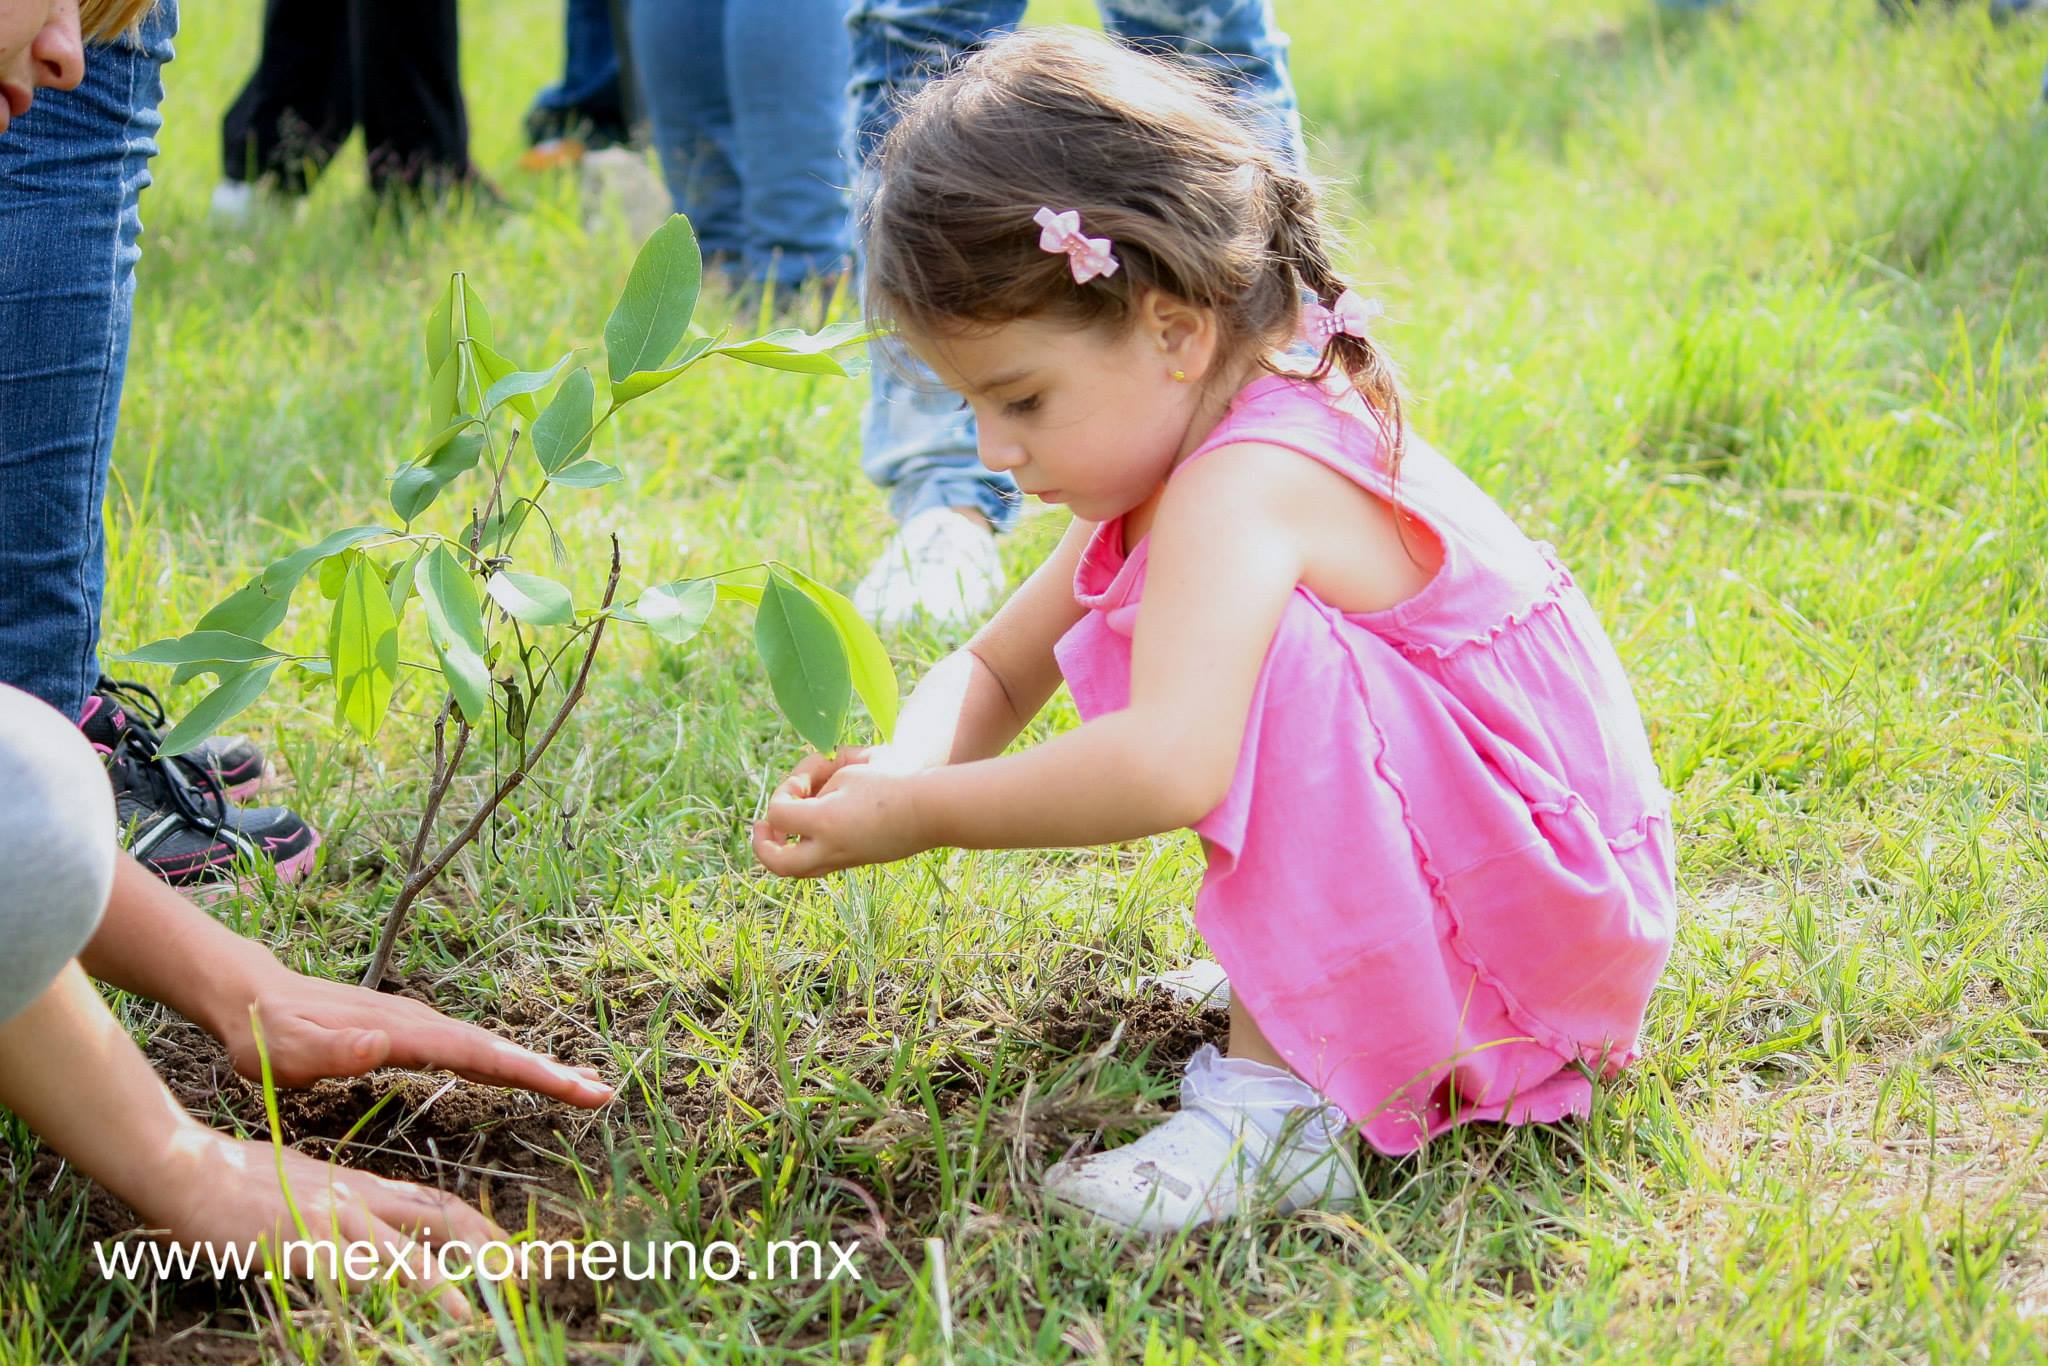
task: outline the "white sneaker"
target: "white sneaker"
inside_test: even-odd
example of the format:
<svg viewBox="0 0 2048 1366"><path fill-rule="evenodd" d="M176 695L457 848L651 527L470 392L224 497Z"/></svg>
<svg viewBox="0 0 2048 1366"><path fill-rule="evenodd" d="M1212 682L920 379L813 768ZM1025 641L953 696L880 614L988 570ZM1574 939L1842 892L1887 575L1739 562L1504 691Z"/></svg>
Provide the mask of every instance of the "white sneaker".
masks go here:
<svg viewBox="0 0 2048 1366"><path fill-rule="evenodd" d="M1104 1153L1056 1164L1045 1177L1044 1192L1050 1203L1083 1211L1135 1231L1156 1234L1185 1230L1256 1208L1280 1213L1355 1200L1359 1190L1349 1157L1350 1123L1313 1088L1282 1069L1248 1060L1223 1058L1213 1046L1204 1046L1190 1062L1182 1083L1181 1111L1131 1144Z"/></svg>
<svg viewBox="0 0 2048 1366"><path fill-rule="evenodd" d="M216 223L231 227L247 227L262 219L289 219L303 200L279 191L274 179L267 176L254 181L221 180L214 188L209 199L209 217Z"/></svg>
<svg viewBox="0 0 2048 1366"><path fill-rule="evenodd" d="M251 182L223 180L213 188L209 205L209 215L219 222L235 225L245 225L252 216L256 202L256 188Z"/></svg>
<svg viewBox="0 0 2048 1366"><path fill-rule="evenodd" d="M1138 986L1159 991L1171 998L1210 1010L1228 1010L1233 998L1228 976L1220 965L1210 960L1195 960L1185 968L1171 970L1139 979Z"/></svg>
<svg viewBox="0 0 2048 1366"><path fill-rule="evenodd" d="M856 589L852 600L863 615L883 629L900 627L919 615L938 625L963 624L981 620L995 607L1006 586L994 536L987 528L949 508L930 508L905 521Z"/></svg>

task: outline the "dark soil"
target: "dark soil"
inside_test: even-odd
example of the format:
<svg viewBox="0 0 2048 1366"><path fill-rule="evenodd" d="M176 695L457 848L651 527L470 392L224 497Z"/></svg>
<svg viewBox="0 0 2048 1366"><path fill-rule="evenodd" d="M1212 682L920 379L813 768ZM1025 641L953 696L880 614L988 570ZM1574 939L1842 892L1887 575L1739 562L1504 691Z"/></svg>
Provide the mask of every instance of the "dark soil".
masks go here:
<svg viewBox="0 0 2048 1366"><path fill-rule="evenodd" d="M643 1095L631 1086L608 1109L593 1114L524 1093L477 1085L442 1074L386 1070L278 1094L281 1134L288 1144L351 1167L440 1188L484 1209L506 1227L550 1238L629 1237L646 1229L648 1213L618 1199L611 1147L649 1130ZM1092 981L1078 980L1068 989L1044 991L1044 1014L999 1026L1013 1066L1060 1075L1109 1055L1170 1073L1205 1042L1223 1043L1226 1017L1149 995L1135 1001L1111 995ZM709 1029L729 1013L720 985L584 979L568 991L508 992L490 1028L539 1051L612 1071L589 1001L603 995L606 1033L616 1046L634 1048L658 1012L684 1010ZM136 1325L131 1360L182 1365L256 1360L262 1350L237 1290L202 1282L156 1287L154 1323ZM148 1041L147 1053L180 1101L210 1123L235 1123L253 1137L269 1132L260 1087L235 1075L220 1047L195 1027L174 1022ZM745 1053L709 1083L684 1065L661 1069L660 1098L667 1126L687 1139L706 1137L714 1125L785 1107L772 1059ZM1039 1149L1063 1149L1099 1130L1140 1120L1127 1099L1108 1101L1084 1084L1054 1098L1025 1095L1008 1120ZM849 1225L840 1236L916 1241L916 1232L940 1215L935 1191L915 1179L873 1193L846 1180ZM800 1041L805 1055L843 1060L863 1083L881 1081L872 1032L895 1011L821 1011L816 1033ZM598 1327L594 1285L567 1279L532 1288L574 1337ZM930 1075L942 1114L981 1104L988 1080L972 1066L939 1066ZM120 1202L96 1190L90 1198L87 1239L112 1239L136 1229L138 1221ZM735 1169L730 1183L736 1194L751 1186L753 1174ZM430 989L403 983L400 992L433 1003ZM56 1162L46 1156L37 1175L45 1183L56 1176Z"/></svg>

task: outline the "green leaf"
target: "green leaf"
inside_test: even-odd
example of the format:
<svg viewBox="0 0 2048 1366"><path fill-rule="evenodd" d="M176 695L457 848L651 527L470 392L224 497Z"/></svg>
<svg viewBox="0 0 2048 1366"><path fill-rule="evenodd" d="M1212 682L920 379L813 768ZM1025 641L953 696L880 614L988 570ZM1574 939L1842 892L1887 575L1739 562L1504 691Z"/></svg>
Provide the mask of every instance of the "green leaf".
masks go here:
<svg viewBox="0 0 2048 1366"><path fill-rule="evenodd" d="M505 701L504 730L511 738L523 744L527 736L528 714L525 696L515 678L502 681Z"/></svg>
<svg viewBox="0 0 2048 1366"><path fill-rule="evenodd" d="M374 737L389 707L398 675L399 642L396 617L392 613L383 581L366 559L358 558L352 563L330 626L330 656L333 661L338 717L366 741Z"/></svg>
<svg viewBox="0 0 2048 1366"><path fill-rule="evenodd" d="M251 580L205 613L193 629L226 631L261 641L278 628L287 614L290 606L290 589L274 596L262 589L260 578ZM174 671L171 681L173 686L181 685L204 670L192 665L181 665Z"/></svg>
<svg viewBox="0 0 2048 1366"><path fill-rule="evenodd" d="M439 371L453 348L454 339L452 333L453 303L456 292L456 281L451 277L448 285L438 292L436 305L431 311L425 326L425 352L428 372L431 376Z"/></svg>
<svg viewBox="0 0 2048 1366"><path fill-rule="evenodd" d="M487 346L494 345L495 337L492 321L479 296L469 283L465 273L458 272L455 277L460 283L460 298L462 307L461 334Z"/></svg>
<svg viewBox="0 0 2048 1366"><path fill-rule="evenodd" d="M514 403L515 408L531 422L537 417L537 406L531 396L552 383L557 375L578 354L573 350L564 355L548 369L541 371L509 370L501 374L493 375L485 399L486 412L510 401Z"/></svg>
<svg viewBox="0 0 2048 1366"><path fill-rule="evenodd" d="M190 750L252 704L265 690L280 664L274 661L223 674L219 685L188 710L162 740L160 752L166 756L177 756Z"/></svg>
<svg viewBox="0 0 2048 1366"><path fill-rule="evenodd" d="M289 589L277 596L265 591L258 580L252 580L204 614L195 625L195 630L212 630L229 631L254 639L264 639L281 624L289 608Z"/></svg>
<svg viewBox="0 0 2048 1366"><path fill-rule="evenodd" d="M436 546L422 565L417 581L427 618L430 639L451 692L466 719L473 725L481 724L490 714L490 680L484 660L485 640L481 598L474 579L444 544Z"/></svg>
<svg viewBox="0 0 2048 1366"><path fill-rule="evenodd" d="M760 586L744 582L720 581L715 590L720 601L727 600L737 601L757 607L762 603L764 596L764 589Z"/></svg>
<svg viewBox="0 0 2048 1366"><path fill-rule="evenodd" d="M570 592L566 587L545 577L508 571L501 571L492 575L486 585L486 592L511 616L532 625L573 625L574 613Z"/></svg>
<svg viewBox="0 0 2048 1366"><path fill-rule="evenodd" d="M478 544L488 551L495 551L508 544L520 534L535 504L523 495L504 505L485 519L476 532L479 538Z"/></svg>
<svg viewBox="0 0 2048 1366"><path fill-rule="evenodd" d="M849 660L828 614L785 575L772 569L756 619L756 642L778 704L800 734L822 753L837 747L851 696Z"/></svg>
<svg viewBox="0 0 2048 1366"><path fill-rule="evenodd" d="M423 542L403 561L395 567L388 580L388 597L394 616L402 619L405 605L414 590L417 567L429 548Z"/></svg>
<svg viewBox="0 0 2048 1366"><path fill-rule="evenodd" d="M885 741L892 738L899 707L899 687L894 668L880 637L849 599L790 566L778 564L777 568L791 577L831 619L849 659L851 682Z"/></svg>
<svg viewBox="0 0 2048 1366"><path fill-rule="evenodd" d="M636 602L635 609L645 625L664 641L678 645L685 643L703 627L717 601L716 585L708 579L685 579L646 588Z"/></svg>
<svg viewBox="0 0 2048 1366"><path fill-rule="evenodd" d="M551 483L567 487L580 488L590 488L621 481L625 477L617 468L603 462L592 460L583 460L553 473L549 477Z"/></svg>
<svg viewBox="0 0 2048 1366"><path fill-rule="evenodd" d="M578 368L566 377L547 407L532 425L530 437L535 454L544 471L551 475L588 450L593 428L594 382L587 368Z"/></svg>
<svg viewBox="0 0 2048 1366"><path fill-rule="evenodd" d="M117 657L123 662L164 665L195 664L244 664L278 657L282 653L258 641L235 633L218 630L196 630L183 636L156 641Z"/></svg>
<svg viewBox="0 0 2048 1366"><path fill-rule="evenodd" d="M640 250L622 294L604 328L609 378L615 385L635 373L660 370L685 335L695 307L701 281L702 263L697 239L687 218L677 213L653 233Z"/></svg>
<svg viewBox="0 0 2048 1366"><path fill-rule="evenodd" d="M480 420L470 418L466 424L458 427L450 437L433 451L424 462L444 484L476 467L487 444L488 430Z"/></svg>
<svg viewBox="0 0 2048 1366"><path fill-rule="evenodd" d="M394 477L390 494L390 502L394 511L408 524L429 508L440 492L442 483L431 470L423 466L408 466Z"/></svg>
<svg viewBox="0 0 2048 1366"><path fill-rule="evenodd" d="M412 463L398 472L393 479L390 500L394 510L408 525L429 508L448 483L475 468L487 443L487 429L479 419L467 417L454 422L430 439Z"/></svg>
<svg viewBox="0 0 2048 1366"><path fill-rule="evenodd" d="M462 381L469 367L464 349L458 347L449 352L430 378L427 400L429 422L438 429L463 415L461 396L466 387Z"/></svg>
<svg viewBox="0 0 2048 1366"><path fill-rule="evenodd" d="M715 346L716 353L755 365L788 371L845 376L851 373L847 365L830 353L835 350L867 342L878 334L861 321L849 320L811 334L795 328L777 330L751 340Z"/></svg>
<svg viewBox="0 0 2048 1366"><path fill-rule="evenodd" d="M333 533L316 544L284 557L263 570L258 579L262 592L274 598L288 596L305 574L316 563L364 541L392 534L389 529L381 526L364 525L347 528Z"/></svg>
<svg viewBox="0 0 2048 1366"><path fill-rule="evenodd" d="M668 383L695 365L716 346L716 337L702 336L690 339L674 362L663 369L637 372L613 383L611 389L611 405L618 407Z"/></svg>
<svg viewBox="0 0 2048 1366"><path fill-rule="evenodd" d="M536 406L527 389L508 395L494 402L491 396L502 381L514 375L527 373L518 370L516 364L481 342L471 342L476 377L486 388L479 415L489 414L501 402L508 403L513 409L530 422L538 412Z"/></svg>
<svg viewBox="0 0 2048 1366"><path fill-rule="evenodd" d="M330 602L339 598L353 552L344 552L320 562L316 575L317 586L323 597Z"/></svg>

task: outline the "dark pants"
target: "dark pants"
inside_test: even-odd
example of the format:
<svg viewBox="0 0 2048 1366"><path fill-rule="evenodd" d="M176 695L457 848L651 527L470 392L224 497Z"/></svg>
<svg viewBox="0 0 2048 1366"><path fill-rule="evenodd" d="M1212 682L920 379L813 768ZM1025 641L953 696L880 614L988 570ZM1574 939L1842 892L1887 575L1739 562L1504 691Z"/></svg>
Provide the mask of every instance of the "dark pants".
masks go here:
<svg viewBox="0 0 2048 1366"><path fill-rule="evenodd" d="M234 182L269 177L286 193L303 193L359 124L363 131L372 189L455 184L470 177L467 121L459 83L457 0L267 0L260 64L223 120L223 173Z"/></svg>
<svg viewBox="0 0 2048 1366"><path fill-rule="evenodd" d="M577 136L589 149L630 143L633 118L629 109L629 73L622 62L619 30L623 28L623 0L568 0L565 9L565 58L562 80L540 91L527 114L526 129L530 144L561 136Z"/></svg>

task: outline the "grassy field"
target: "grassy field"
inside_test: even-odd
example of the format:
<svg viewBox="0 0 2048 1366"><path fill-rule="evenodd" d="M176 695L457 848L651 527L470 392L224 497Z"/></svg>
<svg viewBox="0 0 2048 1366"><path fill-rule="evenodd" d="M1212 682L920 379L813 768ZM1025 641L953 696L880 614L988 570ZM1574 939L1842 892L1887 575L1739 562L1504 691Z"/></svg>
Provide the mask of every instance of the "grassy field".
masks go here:
<svg viewBox="0 0 2048 1366"><path fill-rule="evenodd" d="M622 1099L595 1116L393 1072L283 1098L286 1136L324 1154L382 1099L342 1157L484 1199L502 1223L553 1237L860 1240L863 1279L554 1283L495 1298L463 1329L382 1289L339 1296L100 1280L88 1247L133 1222L0 1117L0 1360L53 1363L130 1350L151 1360L672 1361L810 1356L868 1360L2040 1360L2048 1322L2048 573L2048 123L2036 109L2048 23L1993 30L1976 4L1893 27L1865 0L1759 0L1738 21L1660 22L1646 0L1280 0L1320 158L1354 227L1350 263L1386 299L1418 426L1565 558L1603 613L1636 682L1678 816L1684 922L1637 1067L1568 1130L1458 1132L1412 1160L1371 1162L1362 1205L1144 1244L1045 1215L1034 1176L1073 1143L1133 1132L1171 1099L1177 1066L1215 1021L1131 997L1135 977L1200 953L1187 921L1200 852L1186 836L1101 852L938 855L812 885L777 884L755 871L742 834L765 789L797 756L736 617L681 649L613 653L544 779L444 882L399 949L406 988L619 1078ZM557 62L556 3L465 4L475 150L517 209L384 224L364 213L359 168L344 165L297 217L235 232L207 222L219 116L254 57L255 3L189 5L153 190L110 517L109 652L181 630L251 570L330 527L384 516L383 480L419 433L418 322L450 269L468 270L495 313L502 348L529 360L595 341L635 245L617 215L589 224L572 178L518 173L517 116ZM601 451L630 481L565 502L570 575L590 594L614 529L636 583L779 556L846 587L889 531L854 463L860 384L705 369L631 409ZM430 696L408 691L367 763L317 695L290 682L245 718L295 778L288 799L330 835L318 877L218 909L305 970L352 977L395 889L383 866L421 802ZM187 1024L136 1001L125 1014L189 1104L259 1134L263 1102ZM1036 517L1006 547L1020 572L1057 537L1058 517ZM906 683L948 641L896 642ZM285 633L317 653L323 624L307 611Z"/></svg>

